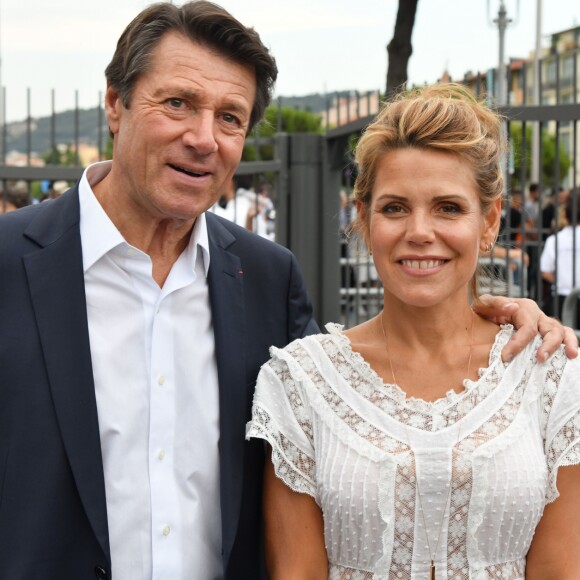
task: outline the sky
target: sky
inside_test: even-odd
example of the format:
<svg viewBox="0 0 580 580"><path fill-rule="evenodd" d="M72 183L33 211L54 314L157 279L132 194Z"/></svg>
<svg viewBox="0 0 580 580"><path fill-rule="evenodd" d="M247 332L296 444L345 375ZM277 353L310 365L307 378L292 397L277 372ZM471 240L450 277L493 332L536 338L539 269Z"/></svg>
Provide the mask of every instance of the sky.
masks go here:
<svg viewBox="0 0 580 580"><path fill-rule="evenodd" d="M27 114L28 88L32 118L50 114L53 88L56 111L73 108L77 99L81 108L96 107L105 89L104 70L112 55L119 35L134 16L149 4L148 0L0 0L0 82L6 89L6 120L23 120ZM253 26L277 59L279 74L276 96L296 96L350 89L362 92L384 88L387 68L386 46L393 34L398 0L217 0L246 25ZM497 66L499 57L499 34L495 20L501 0L419 0L413 36L413 53L409 66L409 80L421 84L436 81L446 68L454 79L460 79L467 70L482 71ZM506 56L525 57L535 48L537 0L504 0L508 15L513 21L507 30L505 42ZM543 0L542 30L544 43L548 43L550 34L580 25L580 0Z"/></svg>

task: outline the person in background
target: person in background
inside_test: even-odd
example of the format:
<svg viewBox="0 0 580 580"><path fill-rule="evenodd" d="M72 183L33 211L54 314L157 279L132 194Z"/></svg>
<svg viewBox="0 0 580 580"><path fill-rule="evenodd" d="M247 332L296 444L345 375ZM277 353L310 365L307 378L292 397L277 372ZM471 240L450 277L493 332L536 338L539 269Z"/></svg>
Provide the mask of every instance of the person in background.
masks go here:
<svg viewBox="0 0 580 580"><path fill-rule="evenodd" d="M574 287L580 287L580 203L576 196L569 196L564 204L566 225L558 232L548 237L546 241L541 255L540 264L543 279L547 281L553 289L552 299L546 303L547 313L562 316L562 304ZM553 308L554 296L557 301L557 310L555 313ZM580 328L580 320L576 319L576 328ZM577 314L580 314L580 309L577 309Z"/></svg>
<svg viewBox="0 0 580 580"><path fill-rule="evenodd" d="M70 186L67 181L63 180L57 180L52 184L51 191L48 197L54 198L58 197L68 190Z"/></svg>
<svg viewBox="0 0 580 580"><path fill-rule="evenodd" d="M28 191L16 190L7 189L9 190L0 192L0 214L11 212L26 206L30 204L30 197Z"/></svg>
<svg viewBox="0 0 580 580"><path fill-rule="evenodd" d="M298 339L284 349L272 348L272 359L260 370L247 437L266 440L271 454L264 479L266 552L270 580L309 578L421 579L434 578L576 579L580 573L580 359L568 360L563 348L546 360L538 338L511 361L500 354L513 335L513 327L485 320L473 312L469 300L477 298L477 267L480 256L489 254L499 230L503 184L502 160L505 149L502 119L460 85L439 85L407 92L386 105L359 140L356 151L358 223L384 287L384 308L377 316L348 330L331 323L327 333Z"/></svg>
<svg viewBox="0 0 580 580"><path fill-rule="evenodd" d="M538 183L530 183L528 191L528 195L524 203L523 216L526 226L526 228L531 229L537 227L538 219L540 214L539 199L539 187Z"/></svg>
<svg viewBox="0 0 580 580"><path fill-rule="evenodd" d="M541 213L542 233L542 238L545 242L548 236L556 232L561 226L557 217L559 208L564 207L570 194L569 190L559 186L556 193L552 192L545 207L543 209Z"/></svg>

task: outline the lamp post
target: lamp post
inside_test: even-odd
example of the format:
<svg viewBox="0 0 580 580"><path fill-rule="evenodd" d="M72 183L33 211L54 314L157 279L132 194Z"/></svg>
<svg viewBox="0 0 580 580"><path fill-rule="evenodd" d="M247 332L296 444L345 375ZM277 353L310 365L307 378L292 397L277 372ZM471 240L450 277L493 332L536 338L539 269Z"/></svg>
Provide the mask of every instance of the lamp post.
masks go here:
<svg viewBox="0 0 580 580"><path fill-rule="evenodd" d="M512 21L507 17L507 13L504 2L505 1L501 0L497 18L493 22L498 25L499 37L499 52L498 75L498 96L497 100L499 105L507 105L507 82L505 60L505 33L508 26Z"/></svg>

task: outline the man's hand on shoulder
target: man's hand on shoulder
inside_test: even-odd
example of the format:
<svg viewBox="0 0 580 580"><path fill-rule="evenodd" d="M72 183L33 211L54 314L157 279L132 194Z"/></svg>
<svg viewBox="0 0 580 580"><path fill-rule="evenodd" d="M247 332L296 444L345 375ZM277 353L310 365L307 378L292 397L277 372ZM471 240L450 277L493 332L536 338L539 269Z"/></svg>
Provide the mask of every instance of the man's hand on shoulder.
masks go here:
<svg viewBox="0 0 580 580"><path fill-rule="evenodd" d="M578 341L573 330L564 326L557 320L545 315L533 300L522 298L510 298L485 294L473 303L473 310L480 315L499 324L513 323L516 330L512 338L504 348L502 352L503 361L509 361L531 342L538 332L543 336L543 342L537 353L537 358L541 363L548 359L560 345L564 343L566 355L570 358L576 358L578 354Z"/></svg>

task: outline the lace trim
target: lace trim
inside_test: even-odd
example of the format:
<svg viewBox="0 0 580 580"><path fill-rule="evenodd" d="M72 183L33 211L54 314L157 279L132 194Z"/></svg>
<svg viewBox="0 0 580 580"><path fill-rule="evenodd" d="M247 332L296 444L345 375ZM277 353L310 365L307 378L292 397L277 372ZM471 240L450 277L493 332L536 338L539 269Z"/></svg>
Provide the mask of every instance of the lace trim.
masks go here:
<svg viewBox="0 0 580 580"><path fill-rule="evenodd" d="M546 373L546 377L543 395L542 431L544 435L544 442L546 438L546 431L553 402L556 396L566 362L566 357L562 350L553 355L547 363L549 365Z"/></svg>
<svg viewBox="0 0 580 580"><path fill-rule="evenodd" d="M549 504L559 497L557 486L557 475L560 466L567 466L580 464L580 410L560 428L548 446L546 439L547 435L547 428L553 404L559 388L564 369L567 363L567 358L561 348L548 362L548 366L543 394L541 423L547 457L547 463L549 476L546 500Z"/></svg>
<svg viewBox="0 0 580 580"><path fill-rule="evenodd" d="M552 441L549 448L547 457L549 473L549 483L547 495L547 502L550 503L556 500L559 496L559 492L556 485L559 467L576 465L580 464L580 411L578 411L558 432Z"/></svg>
<svg viewBox="0 0 580 580"><path fill-rule="evenodd" d="M325 325L330 334L322 336L319 340L330 360L335 363L340 374L358 393L383 411L401 422L422 430L434 431L448 427L464 417L493 391L503 376L504 365L501 359L501 351L513 334L513 326L504 324L497 334L489 356L489 366L478 371L479 381L465 380L465 390L459 394L452 390L443 398L430 402L412 397L407 398L406 393L396 385L383 382L381 378L360 354L352 349L350 341L342 332L342 325L332 323Z"/></svg>
<svg viewBox="0 0 580 580"><path fill-rule="evenodd" d="M337 565L329 565L329 571L328 580L380 580L372 572L345 567Z"/></svg>
<svg viewBox="0 0 580 580"><path fill-rule="evenodd" d="M414 453L407 453L400 457L395 480L394 525L394 535L392 539L392 551L388 578L394 578L405 580L411 580L412 558L412 547L414 542L416 483L416 467ZM383 482L382 487L388 482Z"/></svg>
<svg viewBox="0 0 580 580"><path fill-rule="evenodd" d="M272 446L272 460L275 470L276 476L294 491L307 494L317 500L315 477L315 460L310 457L287 439L274 424L273 420L269 413L258 404L254 404L253 417L247 428L246 438L254 437L264 439Z"/></svg>
<svg viewBox="0 0 580 580"><path fill-rule="evenodd" d="M492 565L485 568L485 578L491 580L524 580L525 574L526 563L525 559L518 559L518 560L502 563Z"/></svg>
<svg viewBox="0 0 580 580"><path fill-rule="evenodd" d="M280 357L284 357L292 373L297 372L304 373L307 378L305 382L310 394L310 404L316 409L316 413L343 442L355 449L358 453L375 461L384 461L388 455L396 456L409 449L406 445L391 437L387 433L365 421L339 394L332 389L320 372L309 354L301 343L292 343L292 348L276 352ZM326 405L316 403L320 396ZM291 356L299 361L299 367L296 361Z"/></svg>
<svg viewBox="0 0 580 580"><path fill-rule="evenodd" d="M278 357L274 356L268 363L272 370L276 375L284 387L286 395L298 424L310 442L313 442L313 431L310 407L304 404L301 392L287 362Z"/></svg>

